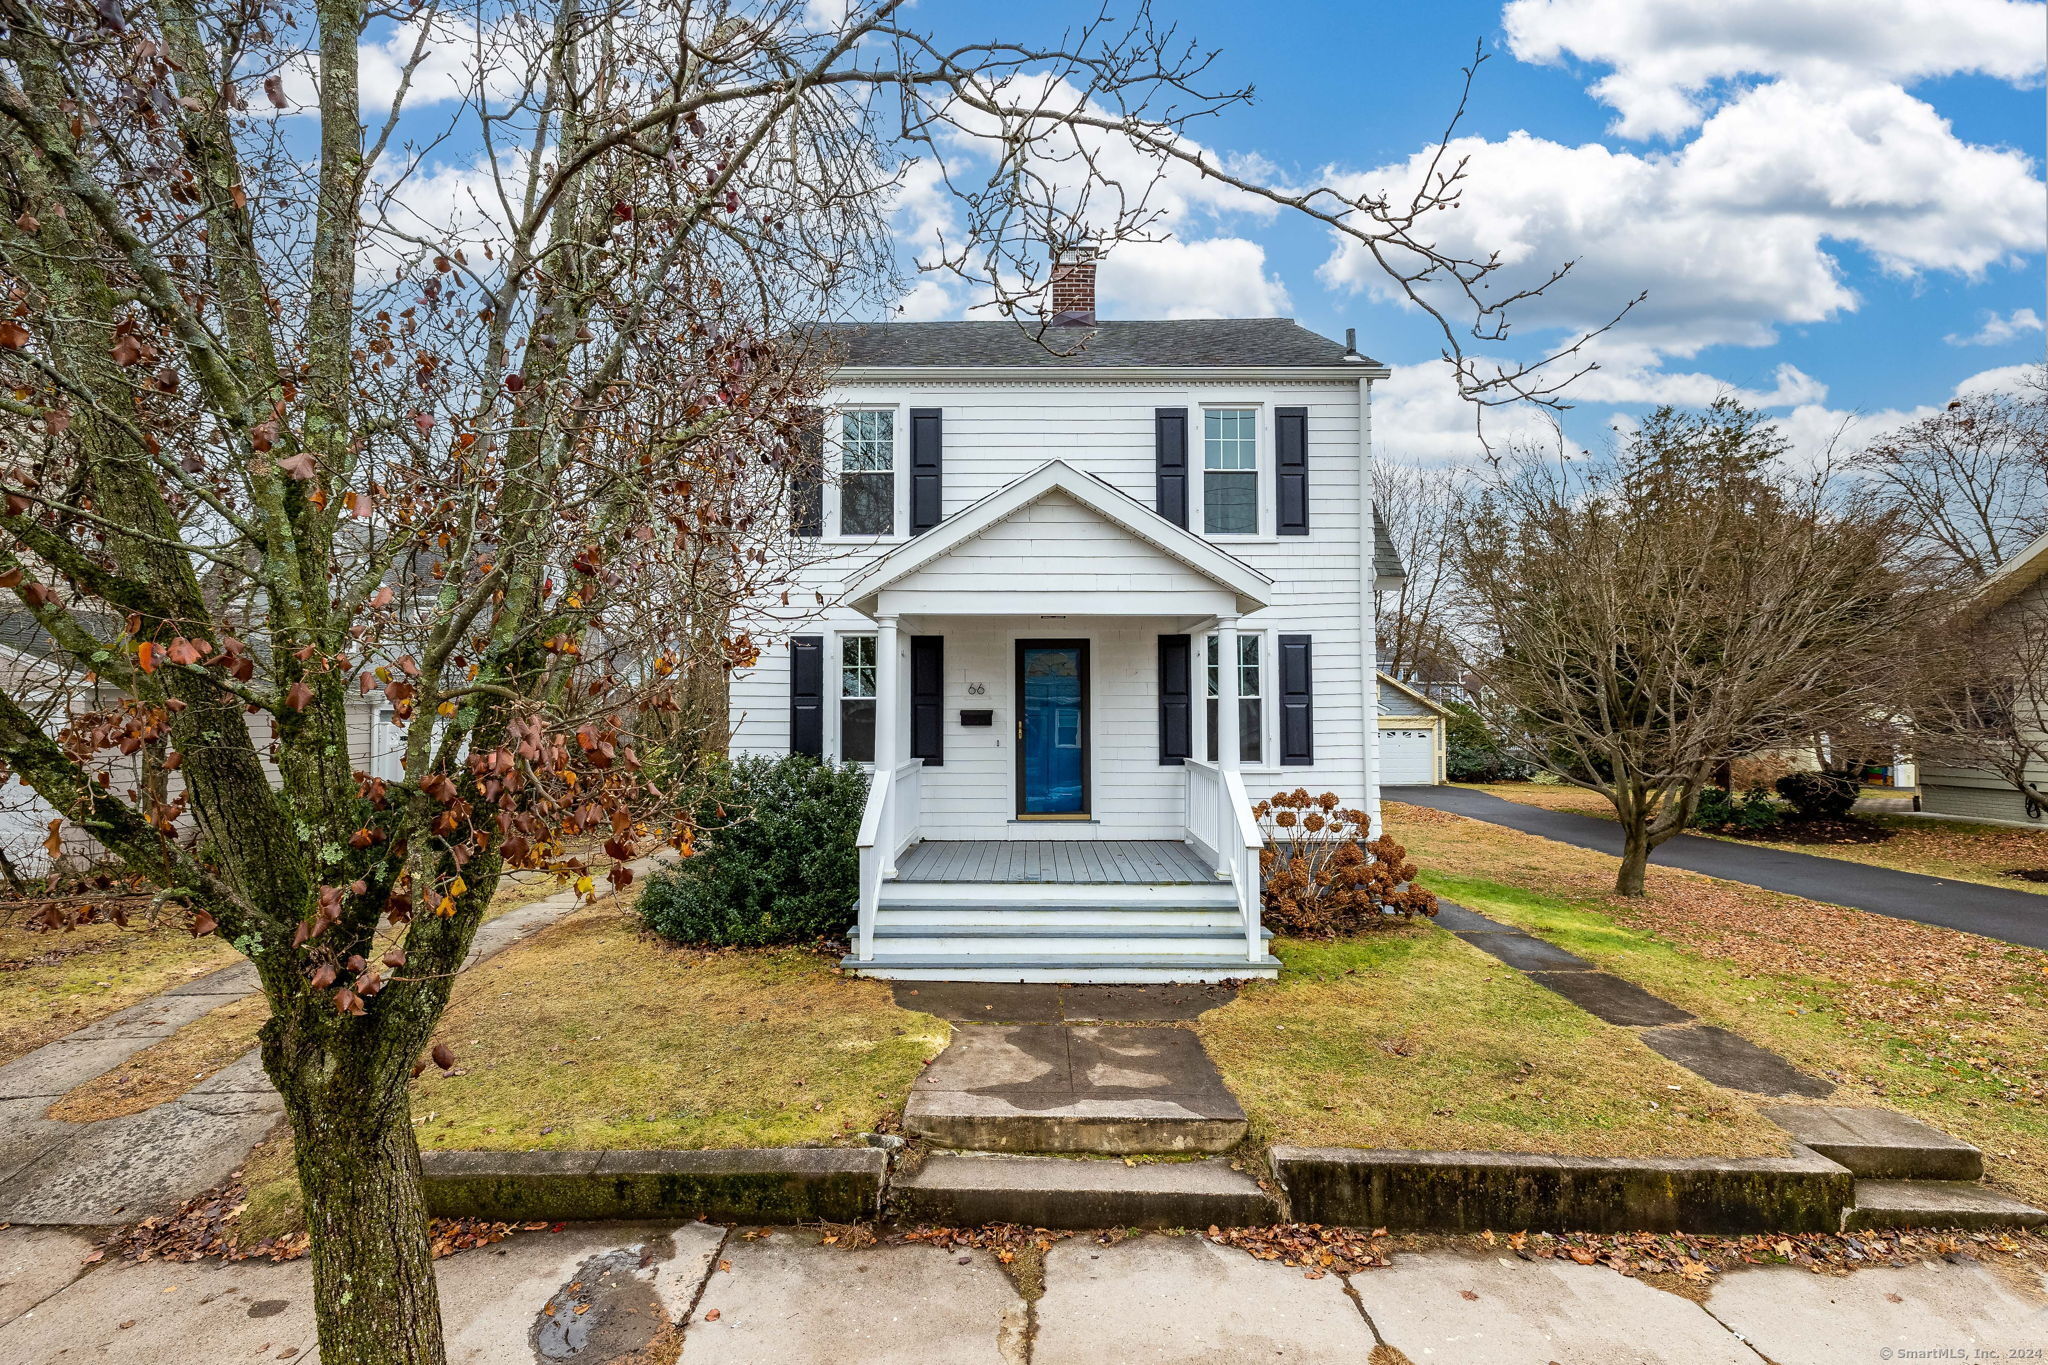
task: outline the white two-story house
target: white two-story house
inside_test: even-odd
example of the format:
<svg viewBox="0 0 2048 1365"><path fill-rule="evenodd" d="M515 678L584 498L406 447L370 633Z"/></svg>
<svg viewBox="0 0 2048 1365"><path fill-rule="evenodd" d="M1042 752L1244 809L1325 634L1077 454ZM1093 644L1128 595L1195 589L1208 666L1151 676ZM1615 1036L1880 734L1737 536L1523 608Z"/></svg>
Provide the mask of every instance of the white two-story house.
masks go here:
<svg viewBox="0 0 2048 1365"><path fill-rule="evenodd" d="M1011 321L888 323L834 329L840 363L824 409L825 478L797 517L832 553L802 583L830 604L782 633L731 686L733 751L808 754L873 766L862 830L859 920L847 966L883 978L1189 982L1274 974L1259 922L1257 799L1301 786L1377 813L1374 586L1400 570L1371 516L1370 389L1386 368L1285 318L1114 322L1094 317L1093 260L1076 256L1057 267L1053 326L1043 338Z"/></svg>

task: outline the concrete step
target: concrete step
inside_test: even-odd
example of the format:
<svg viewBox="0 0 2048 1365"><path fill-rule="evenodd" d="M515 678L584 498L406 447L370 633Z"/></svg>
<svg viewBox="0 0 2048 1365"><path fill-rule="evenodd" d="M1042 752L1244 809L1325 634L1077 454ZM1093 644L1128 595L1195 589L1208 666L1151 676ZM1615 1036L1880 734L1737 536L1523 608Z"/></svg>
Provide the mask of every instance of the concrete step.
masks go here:
<svg viewBox="0 0 2048 1365"><path fill-rule="evenodd" d="M1844 1213L1844 1231L1893 1228L1985 1228L2039 1225L2048 1221L2048 1213L1979 1184L1953 1181L1859 1179L1854 1186L1854 1204Z"/></svg>
<svg viewBox="0 0 2048 1365"><path fill-rule="evenodd" d="M1073 909L1236 908L1235 890L1226 882L1201 883L1119 884L926 882L888 881L881 886L877 905L886 909L943 907Z"/></svg>
<svg viewBox="0 0 2048 1365"><path fill-rule="evenodd" d="M1121 1161L1032 1156L932 1153L915 1173L899 1177L892 1186L902 1219L951 1226L1003 1223L1062 1229L1124 1227L1169 1228L1263 1225L1279 1221L1278 1203L1253 1180L1221 1159L1126 1164Z"/></svg>
<svg viewBox="0 0 2048 1365"><path fill-rule="evenodd" d="M1137 954L1007 953L1000 956L976 954L898 954L878 952L874 958L864 961L850 955L842 958L840 965L861 975L890 980L1026 982L1069 984L1133 984L1214 982L1277 977L1281 962L1269 953L1254 962L1239 954Z"/></svg>
<svg viewBox="0 0 2048 1365"><path fill-rule="evenodd" d="M1173 1027L1024 1024L1016 1025L965 1025L955 1030L950 1045L916 1080L903 1110L903 1128L940 1146L979 1152L1112 1154L1224 1152L1238 1144L1247 1129L1246 1116L1193 1031Z"/></svg>
<svg viewBox="0 0 2048 1365"><path fill-rule="evenodd" d="M1887 1109L1828 1105L1781 1105L1764 1108L1761 1114L1789 1132L1797 1142L1841 1164L1858 1177L1879 1180L1977 1181L1983 1177L1982 1153L1972 1145L1953 1138L1920 1121Z"/></svg>

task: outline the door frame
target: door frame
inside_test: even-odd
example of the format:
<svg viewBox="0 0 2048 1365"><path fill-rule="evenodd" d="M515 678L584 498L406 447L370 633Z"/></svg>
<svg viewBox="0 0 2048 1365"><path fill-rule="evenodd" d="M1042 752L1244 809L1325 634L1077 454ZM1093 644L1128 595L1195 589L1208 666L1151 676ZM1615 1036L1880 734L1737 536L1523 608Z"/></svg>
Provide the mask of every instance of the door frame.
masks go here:
<svg viewBox="0 0 2048 1365"><path fill-rule="evenodd" d="M1051 821L1083 822L1092 820L1092 686L1089 639L1081 638L1031 639L1019 638L1013 642L1013 660L1016 730L1013 819L1038 822ZM1081 787L1081 810L1077 812L1028 813L1026 809L1026 751L1023 741L1026 704L1025 681L1025 651L1031 649L1071 649L1077 652L1080 691Z"/></svg>

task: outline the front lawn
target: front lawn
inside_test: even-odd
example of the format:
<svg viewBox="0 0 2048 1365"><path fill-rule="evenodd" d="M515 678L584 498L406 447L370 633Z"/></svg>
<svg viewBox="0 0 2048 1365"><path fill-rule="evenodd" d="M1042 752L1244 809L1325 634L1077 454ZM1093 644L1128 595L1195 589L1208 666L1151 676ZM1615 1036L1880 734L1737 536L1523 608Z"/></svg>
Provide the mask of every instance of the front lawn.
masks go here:
<svg viewBox="0 0 2048 1365"><path fill-rule="evenodd" d="M1540 935L1839 1084L1836 1103L1881 1105L1914 1115L1983 1148L1994 1181L2037 1203L2048 1199L2048 953L1651 865L1648 896L1637 900L1612 895L1612 857L1432 810L1390 804L1388 825L1422 868L1426 884L1453 901Z"/></svg>
<svg viewBox="0 0 2048 1365"><path fill-rule="evenodd" d="M642 933L621 899L584 910L530 940L474 967L459 980L437 1037L456 1054L454 1075L430 1070L415 1083L412 1104L423 1149L663 1149L796 1145L846 1141L897 1113L914 1079L951 1037L943 1021L896 1007L885 983L842 976L827 956L799 949L703 951L676 949Z"/></svg>
<svg viewBox="0 0 2048 1365"><path fill-rule="evenodd" d="M1285 964L1278 980L1249 984L1233 1003L1202 1015L1194 1026L1251 1120L1253 1143L1535 1152L1584 1155L1777 1155L1787 1150L1785 1134L1756 1114L1749 1098L1711 1085L1652 1052L1626 1030L1608 1025L1441 929L1419 924L1328 943L1280 940L1274 948Z"/></svg>
<svg viewBox="0 0 2048 1365"><path fill-rule="evenodd" d="M1892 837L1872 843L1810 843L1746 838L1730 841L1824 856L1902 871L2048 894L2048 831L1932 818L1906 813L1858 813L1858 818L1893 832ZM1471 787L1523 804L1614 819L1613 806L1600 795L1569 784L1499 783ZM2012 875L2016 870L2040 873L2040 880Z"/></svg>
<svg viewBox="0 0 2048 1365"><path fill-rule="evenodd" d="M0 958L0 1065L167 989L182 985L238 961L236 950L217 936L192 937L184 927L187 917L182 912L164 911L153 928L136 917L126 929L109 922L81 926L70 930L30 930L13 921L20 912L12 905L0 908Z"/></svg>

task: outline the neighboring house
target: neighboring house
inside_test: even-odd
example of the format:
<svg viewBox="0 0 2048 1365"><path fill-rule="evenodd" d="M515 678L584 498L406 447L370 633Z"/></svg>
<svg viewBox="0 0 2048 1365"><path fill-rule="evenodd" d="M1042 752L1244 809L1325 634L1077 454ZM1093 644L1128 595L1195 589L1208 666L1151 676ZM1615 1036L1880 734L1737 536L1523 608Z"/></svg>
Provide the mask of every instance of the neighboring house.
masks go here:
<svg viewBox="0 0 2048 1365"><path fill-rule="evenodd" d="M28 611L0 612L0 686L43 722L47 733L55 734L64 724L64 718L119 705L123 694L58 645ZM16 876L39 877L53 869L46 843L58 812L30 788L10 777L0 789L0 854ZM356 768L395 778L400 735L389 723L390 709L379 710L376 697L349 697L350 760ZM72 869L92 867L106 856L95 838L66 817L57 829L62 849L58 862ZM96 760L116 791L126 794L138 784L142 771L140 759L107 752ZM105 640L119 637L118 620L88 617L84 626ZM252 715L248 721L260 742L268 742L269 717ZM170 773L166 788L173 796L182 786L182 777ZM275 772L266 755L266 772Z"/></svg>
<svg viewBox="0 0 2048 1365"><path fill-rule="evenodd" d="M1437 785L1445 782L1445 748L1449 710L1414 686L1403 683L1383 671L1378 673L1378 702L1379 778L1382 786Z"/></svg>
<svg viewBox="0 0 2048 1365"><path fill-rule="evenodd" d="M840 558L803 571L791 601L823 600L825 610L778 618L783 637L732 683L733 750L771 755L797 751L874 766L862 832L860 913L850 968L895 978L1091 981L1209 980L1275 973L1259 924L1256 799L1298 786L1376 810L1373 593L1376 575L1399 565L1369 535L1369 389L1385 368L1286 319L1096 322L1091 258L1056 265L1056 314L1043 342L1013 322L886 323L834 329L844 357L828 395L823 443L829 476L797 517Z"/></svg>
<svg viewBox="0 0 2048 1365"><path fill-rule="evenodd" d="M2044 534L2007 561L1975 593L1974 616L2003 637L2003 647L2022 678L2016 690L2014 754L2023 747L2031 752L2024 777L2037 791L2048 787L2048 534ZM2045 824L2043 804L2025 797L2010 777L1975 764L1944 763L1924 754L1918 766L1921 810L1932 813L2037 824Z"/></svg>

